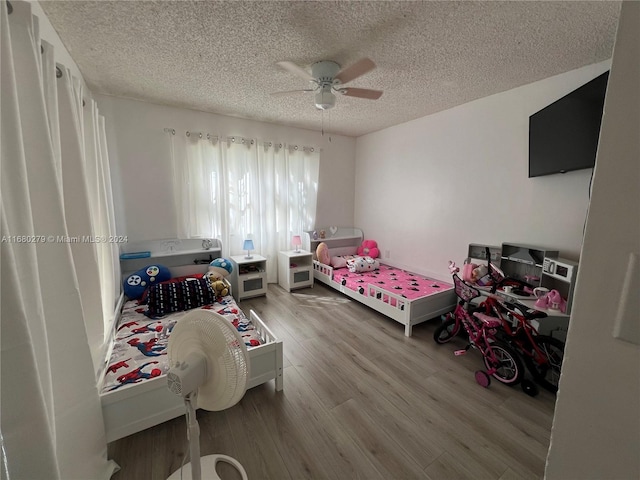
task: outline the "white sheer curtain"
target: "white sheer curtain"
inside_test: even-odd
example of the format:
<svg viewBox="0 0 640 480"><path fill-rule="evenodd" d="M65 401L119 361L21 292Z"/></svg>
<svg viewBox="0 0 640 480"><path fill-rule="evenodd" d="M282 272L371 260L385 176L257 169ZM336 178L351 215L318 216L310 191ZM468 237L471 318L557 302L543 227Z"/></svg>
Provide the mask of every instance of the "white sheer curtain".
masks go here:
<svg viewBox="0 0 640 480"><path fill-rule="evenodd" d="M94 232L89 204L96 202L90 202L85 172L83 103L82 96L82 86L70 76L70 71L62 65L57 65L58 71L61 75L57 80L57 87L61 157L61 169L63 205L68 235L74 238L73 242L69 243L73 257L75 274L76 273L86 331L95 372L99 370L101 361L102 345L104 341L104 323L101 294L101 288L96 245L92 240Z"/></svg>
<svg viewBox="0 0 640 480"><path fill-rule="evenodd" d="M244 253L243 243L246 238L253 239L255 251L267 258L268 282L277 282L277 255L279 250L290 249L292 236L312 229L315 223L319 168L319 152L317 148L269 141L259 142L253 139L234 136L216 143L213 137L209 140L198 134L183 138L172 129L165 129L169 136L174 171L178 238L218 237L222 239L226 254L237 255Z"/></svg>
<svg viewBox="0 0 640 480"><path fill-rule="evenodd" d="M243 251L243 241L250 237L253 241L256 252L263 253L261 229L260 192L261 185L260 170L258 164L256 140L239 137L229 137L224 142L222 147L224 166L224 184L225 220L222 238L228 252L232 255L240 255Z"/></svg>
<svg viewBox="0 0 640 480"><path fill-rule="evenodd" d="M89 205L91 212L93 234L95 238L100 239L114 240L116 230L110 168L107 147L105 118L98 113L97 103L90 96L85 96L84 119L84 135L85 145L84 156L85 172L89 197ZM119 272L119 241L101 241L95 244L97 256L97 270L101 296L102 317L95 320L102 319L103 338L108 338L114 319L114 309L120 287Z"/></svg>
<svg viewBox="0 0 640 480"><path fill-rule="evenodd" d="M84 156L85 133L83 129L81 92L63 68L62 85L52 81L53 49L39 41L37 17L32 17L30 3L12 1L13 11L9 16L6 2L0 2L1 58L1 186L2 234L0 382L2 461L3 476L7 478L52 479L61 478L108 479L116 466L106 460L106 441L90 346L103 329L102 300L94 287L85 288L79 284L79 278L90 279L81 271L97 268L97 255L92 243L71 243L64 241L72 232L90 236L94 231L84 167L89 159ZM101 289L96 270L91 281ZM97 300L97 305L88 305L88 298Z"/></svg>
<svg viewBox="0 0 640 480"><path fill-rule="evenodd" d="M272 283L277 282L277 251L288 249L291 242L288 238L287 191L286 158L284 144L275 142L262 142L257 149L260 171L260 198L261 210L260 243L262 247L261 253L267 258L267 282Z"/></svg>
<svg viewBox="0 0 640 480"><path fill-rule="evenodd" d="M288 224L289 234L300 234L306 230L310 230L314 227L316 214L319 168L319 152L316 148L293 145L289 145L286 151L287 155L288 194L287 203Z"/></svg>
<svg viewBox="0 0 640 480"><path fill-rule="evenodd" d="M223 210L223 174L221 148L217 137L208 133L194 132L187 132L183 134L178 134L172 129L166 129L170 142L172 162L174 173L174 193L176 201L175 206L177 214L178 238L219 238L222 234Z"/></svg>

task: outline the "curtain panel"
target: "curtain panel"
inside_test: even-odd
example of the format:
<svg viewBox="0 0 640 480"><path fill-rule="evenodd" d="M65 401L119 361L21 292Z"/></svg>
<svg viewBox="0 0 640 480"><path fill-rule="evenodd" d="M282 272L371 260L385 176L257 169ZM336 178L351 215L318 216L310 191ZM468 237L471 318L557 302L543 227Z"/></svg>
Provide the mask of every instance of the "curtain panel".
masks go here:
<svg viewBox="0 0 640 480"><path fill-rule="evenodd" d="M176 134L174 129L165 129L168 135L173 168L178 231L178 238L201 238L214 237L222 239L226 254L239 255L243 253L243 241L249 238L253 240L256 252L267 258L268 283L277 282L277 251L291 249L291 236L313 229L315 222L319 168L319 152L317 148L294 145L286 145L281 142L263 141L235 136L218 140L214 135L198 133Z"/></svg>
<svg viewBox="0 0 640 480"><path fill-rule="evenodd" d="M2 105L0 131L1 137L1 281L0 406L0 434L3 477L38 479L74 478L108 479L118 466L108 461L101 407L96 384L96 374L106 323L113 314L116 287L113 267L117 261L117 248L97 248L97 232L112 232L108 219L114 210L109 204L110 184L104 176L108 170L102 119L90 108L82 107L90 97L64 66L55 64L53 47L39 39L38 19L32 15L30 3L12 0L13 12L9 14L6 2L0 2ZM98 138L88 131L87 115L98 121Z"/></svg>

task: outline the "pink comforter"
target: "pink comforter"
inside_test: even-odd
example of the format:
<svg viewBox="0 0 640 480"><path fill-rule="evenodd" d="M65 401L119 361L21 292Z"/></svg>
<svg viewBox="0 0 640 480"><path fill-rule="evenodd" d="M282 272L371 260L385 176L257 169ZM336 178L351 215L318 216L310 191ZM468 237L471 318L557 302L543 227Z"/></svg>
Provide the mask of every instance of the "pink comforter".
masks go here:
<svg viewBox="0 0 640 480"><path fill-rule="evenodd" d="M365 287L368 284L373 284L387 291L411 300L426 297L447 290L453 289L453 285L449 283L435 280L431 278L386 265L381 264L379 269L371 272L356 273L352 273L346 268L335 269L333 272L333 280L338 283L352 290L357 291L365 295L367 294Z"/></svg>

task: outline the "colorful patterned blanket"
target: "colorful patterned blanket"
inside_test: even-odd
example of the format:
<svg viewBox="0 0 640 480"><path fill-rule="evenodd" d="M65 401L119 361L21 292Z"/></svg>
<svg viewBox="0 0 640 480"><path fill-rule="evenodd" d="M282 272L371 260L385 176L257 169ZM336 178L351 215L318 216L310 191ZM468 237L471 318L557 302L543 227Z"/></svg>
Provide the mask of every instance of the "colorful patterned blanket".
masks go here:
<svg viewBox="0 0 640 480"><path fill-rule="evenodd" d="M151 319L145 315L147 305L139 305L136 300L126 301L123 307L112 352L105 375L102 392L107 392L162 375L168 371L167 349L169 337L174 326L181 318L192 310L176 312L160 318ZM248 347L260 345L261 340L254 326L236 304L232 296L225 296L214 303L200 307L220 314L236 327Z"/></svg>

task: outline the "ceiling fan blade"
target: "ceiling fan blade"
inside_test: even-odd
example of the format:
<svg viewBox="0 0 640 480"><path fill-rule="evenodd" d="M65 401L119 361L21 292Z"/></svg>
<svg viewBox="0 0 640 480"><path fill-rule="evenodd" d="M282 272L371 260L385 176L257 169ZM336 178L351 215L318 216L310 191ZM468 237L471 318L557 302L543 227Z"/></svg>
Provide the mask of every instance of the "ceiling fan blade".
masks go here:
<svg viewBox="0 0 640 480"><path fill-rule="evenodd" d="M370 58L363 58L350 66L340 71L335 77L335 79L340 81L340 83L344 84L349 82L360 76L365 74L377 67L375 64Z"/></svg>
<svg viewBox="0 0 640 480"><path fill-rule="evenodd" d="M269 95L277 97L286 96L287 96L303 92L311 92L315 91L312 89L301 89L299 90L284 91L278 92L273 92Z"/></svg>
<svg viewBox="0 0 640 480"><path fill-rule="evenodd" d="M376 100L382 97L383 91L369 89L357 88L352 88L346 87L348 88L342 88L338 91L347 96Z"/></svg>
<svg viewBox="0 0 640 480"><path fill-rule="evenodd" d="M304 79L309 81L314 80L313 76L308 72L299 66L291 62L287 61L276 62L280 67Z"/></svg>

